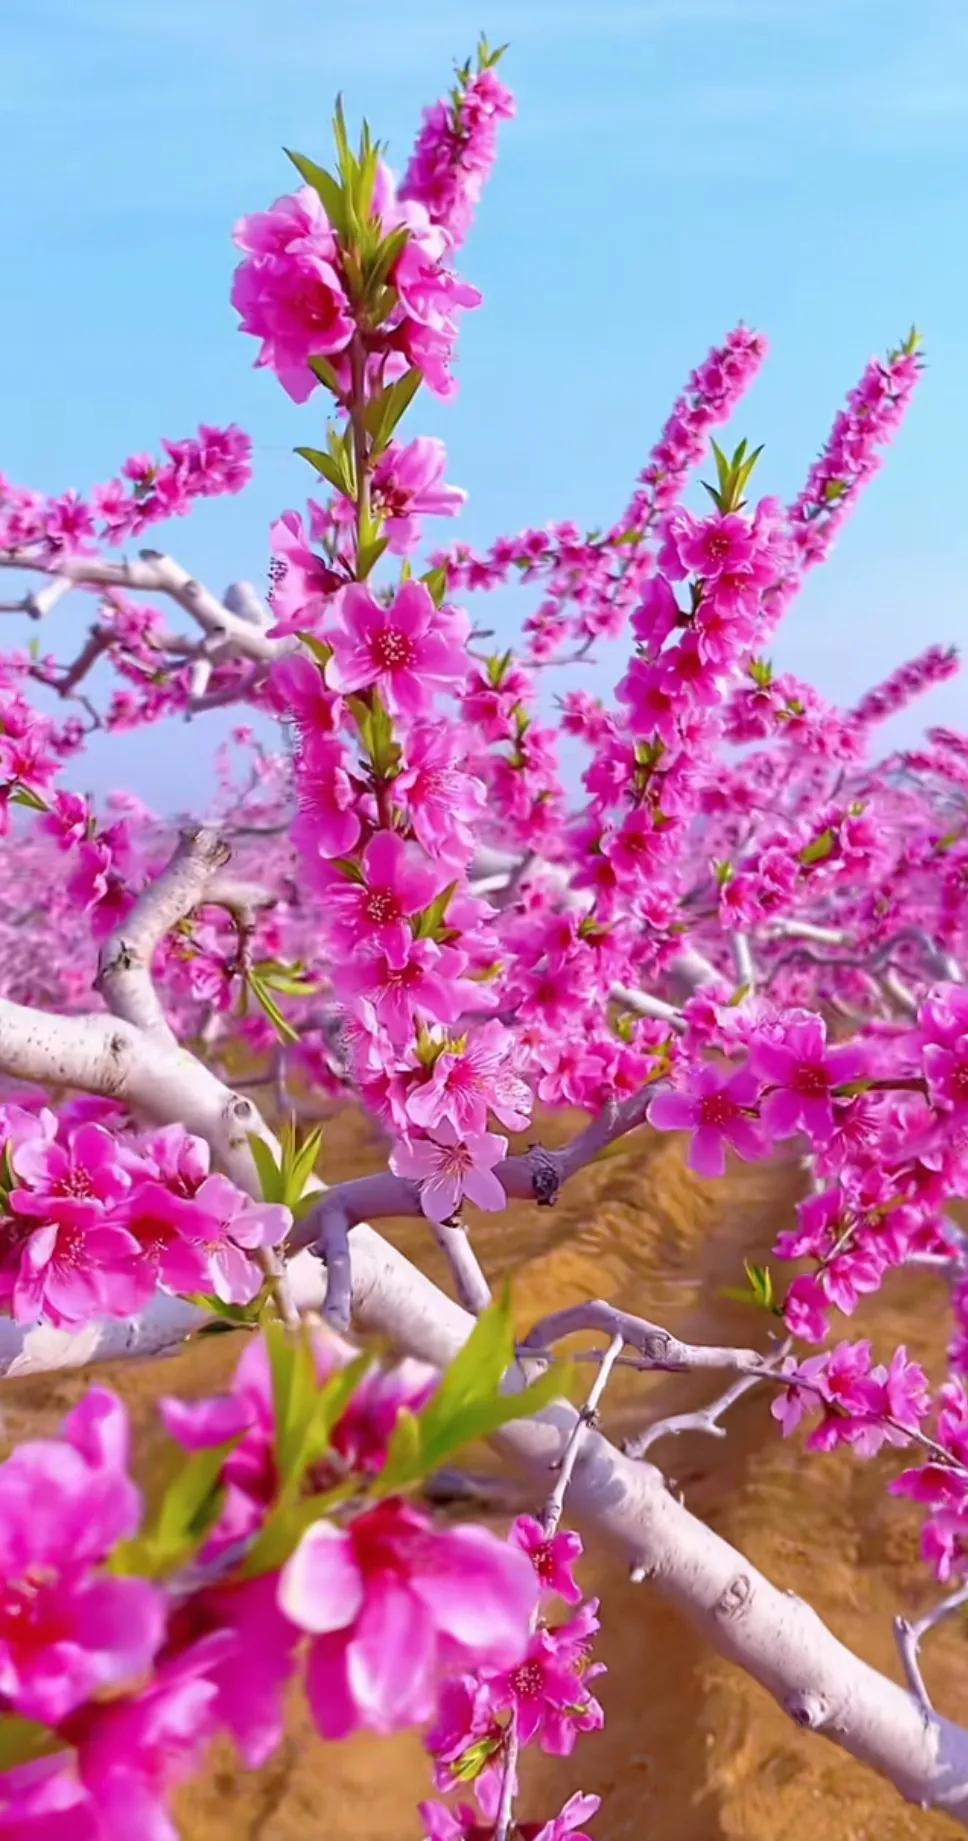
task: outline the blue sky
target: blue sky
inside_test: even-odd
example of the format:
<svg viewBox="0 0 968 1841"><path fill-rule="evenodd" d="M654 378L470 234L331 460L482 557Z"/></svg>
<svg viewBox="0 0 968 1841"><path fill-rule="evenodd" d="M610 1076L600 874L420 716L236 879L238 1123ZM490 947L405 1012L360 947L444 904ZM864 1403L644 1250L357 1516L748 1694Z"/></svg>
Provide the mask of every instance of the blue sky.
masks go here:
<svg viewBox="0 0 968 1841"><path fill-rule="evenodd" d="M297 411L253 361L229 306L232 222L290 187L283 143L326 159L331 99L342 89L351 120L364 112L402 166L419 116L484 26L493 42L511 41L504 68L520 105L462 264L486 303L464 321L458 401L447 409L423 399L407 426L448 440L451 478L471 493L460 533L478 545L505 530L564 516L591 527L615 515L688 370L738 317L768 333L772 355L734 428L764 446L759 487L791 497L862 363L918 321L930 363L904 431L825 569L816 573L784 626L774 656L843 703L929 641L957 642L965 632L966 212L968 205L968 7L942 0L550 0L411 0L407 7L384 0L3 0L3 289L0 295L4 471L52 491L109 477L125 454L208 421L239 420L255 437L256 478L249 491L161 534L178 558L218 589L235 576L264 580L268 522L304 498L309 475L289 450L319 437L322 398ZM102 742L80 776L94 787L130 783L159 804L188 802L216 723ZM912 736L927 718L963 726L968 692L957 679L891 733ZM474 604L509 635L526 601L510 594ZM56 612L58 648L87 611L77 598Z"/></svg>

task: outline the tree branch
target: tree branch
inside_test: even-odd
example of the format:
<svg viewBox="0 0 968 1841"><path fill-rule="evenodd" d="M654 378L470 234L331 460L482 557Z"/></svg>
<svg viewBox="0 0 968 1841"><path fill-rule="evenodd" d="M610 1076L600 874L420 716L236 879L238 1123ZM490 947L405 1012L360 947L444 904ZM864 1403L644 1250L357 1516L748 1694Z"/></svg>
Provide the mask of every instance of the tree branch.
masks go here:
<svg viewBox="0 0 968 1841"><path fill-rule="evenodd" d="M569 1490L577 1512L683 1611L715 1648L765 1686L799 1726L819 1732L890 1779L907 1799L921 1807L942 1808L968 1828L968 1732L922 1707L915 1697L853 1655L801 1600L774 1587L751 1563L672 1498L654 1467L632 1462L586 1425L575 1456ZM244 1107L248 1129L261 1124L253 1107L230 1093L189 1055L169 1050L114 1019L45 1017L4 1001L0 1006L0 1065L19 1078L75 1085L132 1099L157 1119L178 1118L223 1151L225 1132L242 1124L233 1108ZM398 1348L442 1368L463 1347L475 1319L448 1298L365 1223L354 1236L353 1310L361 1330L388 1337ZM83 1336L5 1326L0 1341L8 1372L26 1372L31 1364L24 1345L33 1337L62 1365L75 1365L96 1355L171 1347L201 1321L193 1306L159 1295L138 1325L105 1325ZM497 1447L543 1481L563 1463L581 1416L561 1401L534 1418L512 1422L494 1436ZM292 1262L290 1276L298 1302L321 1298L323 1269L305 1256ZM509 1386L525 1385L534 1364L521 1362L510 1372ZM258 1191L246 1148L249 1192ZM675 1354L672 1337L660 1355L666 1361Z"/></svg>
<svg viewBox="0 0 968 1841"><path fill-rule="evenodd" d="M231 849L213 830L186 830L166 869L141 893L130 914L101 947L95 984L113 1014L177 1046L175 1037L168 1024L151 976L151 961L158 946L169 930L205 900L207 886L229 859Z"/></svg>
<svg viewBox="0 0 968 1841"><path fill-rule="evenodd" d="M777 1589L742 1556L670 1495L658 1470L621 1456L600 1433L585 1429L568 1493L578 1516L626 1555L694 1624L715 1649L757 1679L800 1727L819 1732L889 1779L914 1805L942 1809L968 1828L968 1732L938 1715L927 1718L912 1696L857 1657L830 1633L813 1610L794 1595ZM370 1228L361 1225L354 1236L354 1315L362 1330L387 1336L401 1349L441 1367L454 1358L474 1322ZM492 1442L537 1478L546 1477L562 1461L578 1415L563 1401L532 1418L506 1425ZM518 1385L528 1378L524 1364L513 1376Z"/></svg>
<svg viewBox="0 0 968 1841"><path fill-rule="evenodd" d="M740 1375L723 1393L705 1407L660 1418L645 1428L643 1432L624 1442L623 1449L628 1456L639 1460L643 1459L652 1445L664 1438L677 1436L685 1432L694 1431L721 1438L726 1436L726 1431L720 1422L723 1414L767 1377L754 1373Z"/></svg>
<svg viewBox="0 0 968 1841"><path fill-rule="evenodd" d="M362 1222L395 1217L418 1217L422 1214L419 1185L388 1171L347 1181L325 1192L316 1206L297 1225L289 1243L295 1248L310 1248L325 1261L328 1253L338 1260L340 1277L327 1302L326 1319L336 1330L348 1328L351 1287L347 1267L350 1230ZM506 1158L494 1170L509 1197L527 1198L542 1206L554 1206L562 1184L616 1139L640 1125L658 1086L649 1084L620 1104L613 1101L565 1147L553 1151L535 1143L526 1153ZM466 1283L479 1296L483 1275L475 1280L464 1256L458 1283ZM464 1302L472 1295L468 1289Z"/></svg>
<svg viewBox="0 0 968 1841"><path fill-rule="evenodd" d="M40 621L75 585L62 575L56 573L45 588L28 592L17 599L0 603L0 612L23 615L35 621ZM0 556L0 566L5 566L5 559ZM17 563L15 567L27 567L27 564Z"/></svg>
<svg viewBox="0 0 968 1841"><path fill-rule="evenodd" d="M968 1734L850 1653L802 1600L778 1590L744 1558L671 1496L658 1470L622 1455L564 1400L533 1417L508 1424L494 1437L497 1447L543 1482L566 1466L574 1509L694 1622L715 1648L762 1683L799 1726L819 1732L886 1776L916 1805L944 1809L968 1828ZM0 1006L0 1068L20 1079L87 1090L122 1099L160 1123L178 1122L209 1141L216 1161L249 1193L259 1193L248 1137L252 1131L273 1142L255 1107L169 1039L116 1017L46 1015L2 999ZM352 1301L358 1326L441 1368L464 1346L475 1321L361 1219L366 1212L418 1213L417 1188L386 1174L343 1185L327 1199L331 1217L354 1226ZM160 1294L137 1323L91 1325L78 1334L0 1325L0 1355L8 1372L26 1372L41 1365L76 1365L97 1355L155 1351L175 1345L205 1317L185 1302ZM750 1378L764 1373L765 1360L754 1351L697 1348L601 1302L547 1318L533 1330L527 1344L541 1347L576 1328L605 1327L613 1336L606 1363L617 1362L622 1343L655 1368L729 1367ZM498 1167L507 1191L552 1203L562 1180L643 1118L653 1087L606 1111L560 1152L537 1148ZM135 946L143 955L172 923L185 900L194 901L211 834L198 833L185 843L134 917ZM320 1262L305 1255L292 1261L288 1276L298 1305L316 1309L324 1297L325 1277ZM534 1358L517 1362L506 1380L512 1389L525 1385L536 1367Z"/></svg>
<svg viewBox="0 0 968 1841"><path fill-rule="evenodd" d="M476 1316L492 1303L492 1294L472 1246L467 1226L460 1219L445 1223L430 1222L434 1238L450 1264L460 1302Z"/></svg>
<svg viewBox="0 0 968 1841"><path fill-rule="evenodd" d="M552 1537L558 1528L563 1510L565 1497L573 1476L586 1430L598 1425L598 1409L613 1368L624 1347L622 1334L615 1334L602 1358L600 1368L591 1388L585 1405L578 1413L560 1462L556 1482L543 1510L541 1519L547 1535Z"/></svg>
<svg viewBox="0 0 968 1841"><path fill-rule="evenodd" d="M912 1691L928 1718L933 1714L933 1707L921 1673L918 1654L920 1643L927 1634L951 1614L968 1604L968 1583L967 1582L914 1623L900 1616L895 1619L894 1626L898 1649L907 1679Z"/></svg>
<svg viewBox="0 0 968 1841"><path fill-rule="evenodd" d="M83 586L108 587L163 594L174 600L207 633L228 640L234 653L256 661L268 661L288 650L287 641L271 640L263 627L225 604L170 556L151 549L141 551L138 561L112 561L96 556L68 556L46 561L27 549L0 553L0 568L42 573L67 586L46 600L48 608L69 587ZM26 597L20 610L31 614L41 597Z"/></svg>
<svg viewBox="0 0 968 1841"><path fill-rule="evenodd" d="M518 1347L522 1358L547 1356L554 1344L571 1334L583 1331L602 1331L634 1351L638 1359L636 1365L644 1369L668 1372L688 1372L707 1369L730 1370L759 1379L769 1371L770 1359L751 1349L686 1344L664 1328L625 1312L600 1299L565 1309L542 1318Z"/></svg>

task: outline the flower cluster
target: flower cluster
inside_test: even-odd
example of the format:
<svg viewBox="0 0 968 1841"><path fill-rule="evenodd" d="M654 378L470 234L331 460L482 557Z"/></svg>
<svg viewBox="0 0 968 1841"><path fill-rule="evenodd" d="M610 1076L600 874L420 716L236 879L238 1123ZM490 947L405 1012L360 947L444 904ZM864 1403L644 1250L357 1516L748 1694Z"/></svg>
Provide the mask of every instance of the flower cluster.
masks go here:
<svg viewBox="0 0 968 1841"><path fill-rule="evenodd" d="M441 1673L464 1670L512 1671L521 1664L540 1590L535 1570L521 1547L471 1525L438 1529L425 1511L378 1488L400 1412L420 1410L437 1378L413 1364L360 1377L345 1347L321 1338L302 1354L252 1343L225 1398L164 1404L165 1423L180 1444L199 1454L203 1494L186 1492L184 1458L153 1525L145 1523L140 1493L129 1476L129 1434L124 1408L111 1391L94 1387L66 1420L59 1438L23 1444L0 1468L4 1583L0 1589L0 1686L6 1717L39 1722L40 1743L13 1764L0 1772L0 1836L75 1836L78 1841L114 1841L123 1834L172 1835L166 1804L171 1790L194 1770L215 1734L227 1731L250 1769L269 1759L282 1739L284 1692L298 1674L321 1735L335 1739L361 1727L389 1733L437 1714ZM320 1391L299 1394L306 1421L279 1416L281 1376L309 1358ZM351 1505L340 1518L305 1514L335 1476ZM329 1437L310 1430L329 1396L337 1402Z"/></svg>
<svg viewBox="0 0 968 1841"><path fill-rule="evenodd" d="M867 1457L875 1455L885 1443L905 1446L911 1434L918 1432L930 1406L927 1378L918 1364L910 1360L903 1346L897 1349L888 1367L873 1364L869 1342L839 1344L834 1350L799 1363L788 1357L783 1366L784 1388L770 1409L787 1437L798 1426L805 1413L818 1408L822 1417L806 1439L811 1450L830 1451L845 1443Z"/></svg>
<svg viewBox="0 0 968 1841"><path fill-rule="evenodd" d="M34 1113L10 1104L0 1109L0 1139L3 1149L0 1232L0 1300L18 1323L74 1327L97 1317L130 1317L141 1311L159 1286L178 1295L213 1294L227 1303L248 1304L258 1295L264 1281L256 1250L279 1244L292 1224L287 1208L254 1203L222 1175L211 1173L209 1146L177 1126L146 1133L112 1131L65 1108L58 1117L46 1109Z"/></svg>
<svg viewBox="0 0 968 1841"><path fill-rule="evenodd" d="M688 379L620 517L601 533L564 521L416 560L427 520L462 509L440 439L400 430L419 389L451 395L459 316L480 297L453 269L513 104L486 43L429 112L399 188L366 129L355 152L337 111L335 173L294 155L302 187L238 223L233 301L259 359L297 403L323 390L333 421L302 453L317 479L304 516L288 510L272 526L269 606L240 583L216 605L186 571L110 563L99 551L248 478L249 438L230 426L133 458L88 497L0 489L0 564L47 580L14 608L37 617L72 585L100 592L94 628L70 664L35 647L0 660L0 813L11 864L0 893L0 975L6 1000L88 1010L95 952L170 858L168 830L130 796L95 806L60 780L94 728L120 732L225 704L248 706L218 753L215 815L260 891L180 914L146 965L172 1031L226 1070L243 1054L280 1109L319 1115L336 1095L359 1098L387 1138L387 1193L441 1225L502 1208L521 1168L507 1154L540 1103L587 1109L608 1132L628 1097L656 1131L686 1131L690 1167L703 1179L786 1151L810 1166L810 1188L772 1247L782 1272L749 1265L750 1299L805 1345L772 1374L775 1417L816 1451L905 1449L895 1489L925 1506L924 1553L942 1580L968 1571L968 1241L949 1211L968 1183L968 823L968 738L934 727L924 747L870 761L874 725L955 670L954 653L933 646L844 712L763 655L773 629L877 466L918 381L917 336L864 372L793 505L746 496L757 453L710 442L758 371L764 340L739 326ZM412 1362L382 1373L330 1339L286 1337L269 1324L218 1399L163 1403L177 1473L157 1516L143 1516L119 1403L96 1388L54 1441L25 1444L1 1469L0 1693L6 1721L31 1723L30 1745L0 1777L0 1835L114 1841L133 1830L168 1841L167 1795L221 1730L255 1768L279 1745L284 1694L298 1680L324 1737L429 1724L436 1790L461 1800L422 1806L430 1841L482 1841L506 1820L519 1744L560 1756L602 1723L590 1647L599 1619L572 1576L578 1538L519 1517L507 1542L476 1526L439 1526L416 1492L439 1458L448 1384ZM23 1329L136 1316L162 1288L263 1328L275 1307L264 1277L305 1199L285 1182L287 1149L260 1202L213 1169L209 1146L177 1124L148 1130L114 1102L78 1096L52 1109L17 1088L0 1107L0 1303ZM911 1261L951 1279L951 1377L935 1395L903 1346L880 1361L868 1341L830 1342L832 1327ZM632 645L611 703L570 687L552 727L542 667L582 663L631 620ZM538 588L518 645L488 651L456 597L512 580ZM517 1841L579 1841L598 1799L578 1795L544 1822L511 1821ZM185 638L127 590L167 595L204 633ZM683 505L684 488L709 448L716 477L704 513ZM569 801L558 731L586 747L579 803ZM115 676L104 710L82 685L101 663ZM500 1413L508 1355L488 1384L486 1424ZM27 700L33 687L70 711L58 722Z"/></svg>
<svg viewBox="0 0 968 1841"><path fill-rule="evenodd" d="M788 673L775 674L767 661L749 660L745 674L750 681L733 692L725 708L724 739L735 744L780 739L789 746L830 761L855 762L863 749L857 726L865 719L856 711L846 718L834 709L808 684Z"/></svg>
<svg viewBox="0 0 968 1841"><path fill-rule="evenodd" d="M891 1484L892 1493L912 1498L926 1507L928 1516L922 1535L922 1553L942 1582L968 1572L968 1394L960 1377L947 1381L938 1392L933 1451L927 1462L902 1472Z"/></svg>
<svg viewBox="0 0 968 1841"><path fill-rule="evenodd" d="M450 396L455 387L450 368L457 332L456 313L479 304L478 290L458 280L447 265L449 238L419 203L398 199L390 170L377 161L370 179L370 221L383 266L378 287L391 293L391 305L371 298L367 303L347 269L353 253L312 185L278 199L270 209L244 218L236 228L235 241L245 255L236 272L232 296L243 330L261 341L257 364L271 369L293 400L304 402L321 381L310 360L324 360L345 396L354 388L350 345L358 352L364 374L373 394L414 366L437 395Z"/></svg>
<svg viewBox="0 0 968 1841"><path fill-rule="evenodd" d="M520 1748L534 1745L550 1756L569 1756L581 1734L600 1730L605 1716L588 1683L605 1673L604 1665L591 1661L592 1640L599 1627L597 1600L584 1602L572 1569L582 1550L580 1538L572 1532L548 1533L542 1523L522 1515L511 1528L510 1545L528 1555L542 1591L542 1612L522 1657L511 1669L480 1668L447 1681L441 1696L439 1718L425 1741L434 1761L434 1786L445 1794L472 1786L479 1810L487 1822L494 1820L506 1780L510 1774L512 1796L517 1792L517 1768L508 1750L511 1733ZM456 1841L475 1834L478 1817L470 1805L459 1804L454 1808L426 1802L420 1806L431 1841ZM518 1831L555 1841L573 1832L579 1823L596 1812L599 1798L573 1797L553 1822ZM546 1607L555 1597L576 1608L566 1621L550 1622Z"/></svg>
<svg viewBox="0 0 968 1841"><path fill-rule="evenodd" d="M851 713L852 722L868 725L885 720L907 706L916 697L925 693L958 672L958 656L953 648L931 646L867 692Z"/></svg>
<svg viewBox="0 0 968 1841"><path fill-rule="evenodd" d="M89 553L95 540L114 547L154 524L190 512L197 499L239 492L251 478L251 442L249 436L233 424L223 429L202 424L195 437L163 442L164 460L145 453L125 459L118 477L93 489L87 498L72 490L52 499L0 479L0 550L22 553L47 565Z"/></svg>
<svg viewBox="0 0 968 1841"><path fill-rule="evenodd" d="M484 556L463 545L434 558L452 589L491 589L507 581L514 572L526 584L542 576L549 578L544 600L525 622L531 657L547 661L569 637L578 642L580 656L596 639L620 632L653 567L653 555L643 542L661 514L670 511L679 499L691 470L703 457L711 430L727 421L756 374L766 350L766 340L741 325L728 334L721 347L712 349L675 403L623 516L605 536L582 537L576 524L562 523L498 539Z"/></svg>
<svg viewBox="0 0 968 1841"><path fill-rule="evenodd" d="M791 529L801 568L813 567L825 558L837 532L854 506L858 493L880 466L879 450L895 435L906 411L920 372L919 337L914 329L907 340L885 360L872 359L835 422L826 446L811 468L803 489L790 508Z"/></svg>
<svg viewBox="0 0 968 1841"><path fill-rule="evenodd" d="M514 117L514 97L498 77L495 68L501 52L491 53L482 41L473 74L468 63L457 72L457 82L449 98L435 103L424 112L422 124L400 192L401 199L423 205L433 223L447 232L452 246L458 246L465 238L497 154L498 122Z"/></svg>

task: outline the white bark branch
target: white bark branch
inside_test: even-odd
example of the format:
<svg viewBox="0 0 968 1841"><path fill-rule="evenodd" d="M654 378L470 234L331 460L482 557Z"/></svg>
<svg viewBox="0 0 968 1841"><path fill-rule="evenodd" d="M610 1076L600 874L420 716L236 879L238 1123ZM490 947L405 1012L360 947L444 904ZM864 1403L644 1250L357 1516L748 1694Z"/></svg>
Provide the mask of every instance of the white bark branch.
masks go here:
<svg viewBox="0 0 968 1841"><path fill-rule="evenodd" d="M147 593L162 593L177 603L207 634L228 640L234 653L256 661L268 661L288 650L287 642L269 639L264 626L227 605L169 556L151 549L142 550L137 561L115 561L96 556L67 556L56 559L43 559L27 548L0 553L0 568L43 573L64 586L46 599L48 608L70 586L110 587ZM40 598L25 596L21 610L39 618Z"/></svg>
<svg viewBox="0 0 968 1841"><path fill-rule="evenodd" d="M621 1334L615 1334L603 1355L600 1368L590 1390L585 1406L578 1412L564 1452L558 1466L556 1482L542 1512L541 1520L548 1537L555 1535L560 1523L566 1495L576 1468L585 1431L598 1424L598 1410L613 1368L622 1352L624 1342Z"/></svg>
<svg viewBox="0 0 968 1841"><path fill-rule="evenodd" d="M753 1373L742 1374L718 1397L706 1407L667 1416L655 1421L636 1436L625 1441L623 1447L626 1455L639 1460L643 1459L652 1445L666 1438L693 1431L719 1438L726 1437L726 1429L721 1423L721 1416L764 1379L764 1375Z"/></svg>
<svg viewBox="0 0 968 1841"><path fill-rule="evenodd" d="M39 621L70 591L74 584L59 574L54 576L45 588L34 591L29 591L17 599L0 602L0 613L22 614L35 621ZM22 567L27 565L18 564L14 566ZM4 563L0 557L0 567Z"/></svg>
<svg viewBox="0 0 968 1841"><path fill-rule="evenodd" d="M938 1715L926 1713L914 1697L849 1652L804 1602L773 1587L749 1562L669 1495L657 1470L621 1456L602 1436L585 1427L576 1456L569 1490L578 1515L607 1538L694 1622L714 1647L760 1681L799 1725L820 1732L887 1777L915 1805L943 1809L968 1828L968 1733ZM369 1227L361 1224L354 1232L354 1316L362 1329L390 1337L396 1346L439 1366L447 1365L465 1341L475 1321ZM175 1299L158 1297L137 1325L105 1324L76 1336L48 1331L0 1333L0 1355L8 1372L29 1372L31 1352L71 1367L99 1356L154 1352L174 1344L204 1320L202 1313ZM498 1446L543 1481L563 1462L581 1416L562 1402L534 1419L511 1423L496 1437ZM319 1308L326 1283L320 1263L304 1254L289 1266L293 1294L302 1308Z"/></svg>
<svg viewBox="0 0 968 1841"><path fill-rule="evenodd" d="M760 1682L799 1726L819 1732L892 1781L904 1797L919 1806L942 1809L968 1828L968 1731L937 1715L928 1718L910 1694L861 1660L836 1639L810 1607L792 1594L779 1591L742 1556L670 1495L658 1470L621 1456L600 1433L584 1431L568 1494L577 1516L626 1555L693 1622L712 1646ZM387 1336L408 1352L441 1367L454 1358L474 1321L368 1227L359 1227L354 1234L354 1316L362 1329ZM561 1402L535 1418L508 1424L494 1439L499 1448L542 1480L562 1461L578 1415L571 1406Z"/></svg>
<svg viewBox="0 0 968 1841"><path fill-rule="evenodd" d="M167 1022L150 974L153 955L166 933L205 899L206 887L227 862L231 849L214 831L199 830L185 832L168 866L142 893L128 917L101 947L95 984L113 1014L177 1048L177 1041Z"/></svg>
<svg viewBox="0 0 968 1841"><path fill-rule="evenodd" d="M676 1033L684 1033L687 1025L680 1009L651 993L619 983L611 985L610 994L612 999L637 1014L668 1023L669 1027Z"/></svg>
<svg viewBox="0 0 968 1841"><path fill-rule="evenodd" d="M551 1313L537 1323L518 1347L521 1357L546 1356L557 1342L572 1334L585 1331L603 1331L612 1339L619 1337L624 1347L634 1350L639 1368L665 1372L690 1372L698 1370L726 1370L759 1378L769 1372L771 1359L752 1349L686 1344L663 1327L623 1311L601 1299Z"/></svg>
<svg viewBox="0 0 968 1841"><path fill-rule="evenodd" d="M630 1563L691 1619L711 1644L766 1687L799 1726L819 1732L891 1780L903 1795L920 1807L942 1809L968 1828L968 1732L925 1708L918 1699L853 1655L802 1600L778 1590L744 1558L671 1496L658 1470L623 1456L564 1401L531 1418L508 1424L494 1439L499 1449L526 1468L542 1486L569 1459L571 1499L579 1516L624 1553ZM117 1018L49 1016L0 1000L0 1066L16 1078L114 1095L160 1122L179 1121L208 1140L218 1163L251 1194L259 1193L247 1134L270 1136L251 1102L234 1093L189 1054ZM353 1235L352 1300L358 1326L441 1368L449 1363L465 1343L475 1319L447 1297L367 1224L359 1224ZM194 1307L160 1294L138 1322L89 1326L77 1334L0 1325L0 1360L8 1373L24 1373L41 1366L75 1366L97 1357L170 1348L205 1319ZM563 1151L514 1160L535 1191L543 1169L554 1186L642 1116L649 1090L592 1124ZM681 1366L685 1346L656 1327L625 1319L613 1333L640 1338L643 1357L658 1367ZM288 1269L294 1297L302 1307L319 1308L326 1278L320 1262L305 1254ZM752 1374L755 1351L711 1351ZM507 1384L524 1385L535 1363L516 1363ZM343 1186L361 1199L362 1186L379 1178Z"/></svg>
<svg viewBox="0 0 968 1841"><path fill-rule="evenodd" d="M578 1518L607 1540L692 1622L714 1648L760 1682L800 1727L816 1731L886 1777L915 1806L941 1809L968 1828L968 1731L919 1705L914 1696L846 1649L804 1601L773 1586L750 1562L670 1495L658 1470L622 1456L600 1433L584 1428L568 1495ZM354 1316L361 1330L387 1337L397 1348L438 1366L445 1366L463 1345L475 1319L442 1293L372 1229L361 1224L354 1232ZM96 1356L153 1352L173 1345L203 1320L201 1313L176 1300L158 1298L137 1326L101 1325L99 1340L43 1331L60 1365L78 1365ZM495 1437L495 1445L544 1487L563 1459L580 1416L564 1401L527 1420L510 1423ZM318 1308L326 1280L320 1263L303 1254L289 1266L293 1292L302 1308ZM9 1372L29 1372L26 1362L12 1362L0 1342Z"/></svg>
<svg viewBox="0 0 968 1841"><path fill-rule="evenodd" d="M735 932L731 936L731 946L737 980L740 986L751 992L755 990L757 981L756 972L749 939L745 933Z"/></svg>
<svg viewBox="0 0 968 1841"><path fill-rule="evenodd" d="M476 1316L486 1309L492 1301L491 1291L474 1251L466 1225L460 1220L446 1223L429 1222L435 1240L450 1264L460 1302Z"/></svg>
<svg viewBox="0 0 968 1841"><path fill-rule="evenodd" d="M943 1600L916 1622L912 1622L900 1616L895 1619L895 1634L904 1671L911 1689L928 1717L933 1713L933 1707L922 1676L919 1659L919 1644L928 1633L949 1616L968 1605L968 1582Z"/></svg>

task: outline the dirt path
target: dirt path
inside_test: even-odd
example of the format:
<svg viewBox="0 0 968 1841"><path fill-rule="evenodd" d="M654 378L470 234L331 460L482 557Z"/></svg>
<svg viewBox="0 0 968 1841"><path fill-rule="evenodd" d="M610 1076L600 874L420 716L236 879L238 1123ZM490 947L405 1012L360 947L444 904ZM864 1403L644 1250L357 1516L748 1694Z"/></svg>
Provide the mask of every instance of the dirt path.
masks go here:
<svg viewBox="0 0 968 1841"><path fill-rule="evenodd" d="M760 1688L710 1653L648 1587L632 1587L615 1561L593 1555L583 1569L586 1589L603 1596L606 1729L580 1746L573 1760L528 1760L525 1813L546 1816L575 1788L598 1791L604 1798L595 1841L940 1841L962 1832L946 1819L908 1810L893 1792L822 1741L797 1732ZM479 1245L490 1275L512 1272L521 1323L573 1301L605 1295L693 1337L752 1342L761 1326L754 1314L722 1298L722 1287L741 1281L742 1257L764 1257L797 1192L794 1170L737 1167L725 1185L701 1184L684 1169L679 1144L641 1134L571 1184L554 1211L516 1207L478 1227ZM734 1409L725 1441L688 1437L657 1456L673 1470L689 1504L781 1585L803 1593L840 1636L878 1667L896 1675L890 1618L924 1605L931 1590L917 1558L917 1517L886 1495L883 1481L892 1464L803 1456L801 1445L779 1441L765 1401L753 1396ZM421 1831L414 1804L428 1792L426 1762L415 1737L323 1747L297 1714L280 1755L260 1777L246 1777L223 1753L180 1808L184 1841L415 1841ZM947 1331L941 1288L927 1278L897 1284L856 1319L856 1330L889 1351L901 1340L935 1372ZM113 1378L145 1429L158 1392L201 1392L216 1385L233 1358L226 1338L202 1343L174 1360L114 1372ZM709 1384L680 1377L645 1378L618 1372L604 1428L620 1436L674 1400L677 1409L710 1397ZM13 1386L3 1395L8 1436L51 1429L79 1389L76 1377ZM962 1629L950 1628L932 1641L926 1672L940 1707L968 1718L968 1649ZM380 1163L360 1118L347 1113L328 1130L323 1170L328 1179ZM417 1223L390 1229L399 1244L439 1277L437 1256Z"/></svg>

